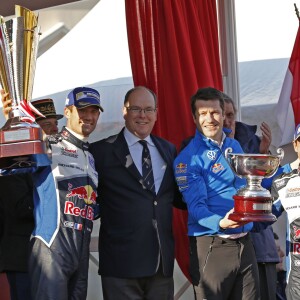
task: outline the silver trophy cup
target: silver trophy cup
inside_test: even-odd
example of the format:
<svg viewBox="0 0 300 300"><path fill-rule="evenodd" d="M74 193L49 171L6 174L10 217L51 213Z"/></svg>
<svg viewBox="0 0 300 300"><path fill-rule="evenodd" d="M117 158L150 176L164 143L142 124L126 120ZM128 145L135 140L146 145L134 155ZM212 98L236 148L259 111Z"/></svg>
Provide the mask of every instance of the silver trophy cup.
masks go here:
<svg viewBox="0 0 300 300"><path fill-rule="evenodd" d="M0 86L5 92L9 94L9 99L12 99L12 109L9 114L9 118L0 131L0 168L17 168L30 166L33 160L31 155L43 154L46 150L41 128L34 121L34 114L30 107L30 102L32 95L34 77L40 31L37 23L38 19L36 15L31 11L20 6L15 5L16 17L5 22L1 18L0 27Z"/></svg>
<svg viewBox="0 0 300 300"><path fill-rule="evenodd" d="M261 186L261 183L264 178L268 178L274 175L276 172L284 155L283 149L279 148L277 151L278 155L260 154L242 154L232 153L232 149L228 148L225 152L225 157L234 173L239 177L247 179L247 185L237 191L237 195L233 196L234 200L234 212L228 217L232 220L237 221L275 221L276 217L272 213L272 198L270 192Z"/></svg>

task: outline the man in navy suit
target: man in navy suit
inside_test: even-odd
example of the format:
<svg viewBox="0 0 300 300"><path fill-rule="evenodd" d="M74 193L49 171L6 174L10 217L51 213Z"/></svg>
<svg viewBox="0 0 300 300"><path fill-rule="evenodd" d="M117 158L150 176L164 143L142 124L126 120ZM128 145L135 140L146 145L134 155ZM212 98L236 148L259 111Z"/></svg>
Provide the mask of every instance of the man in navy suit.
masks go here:
<svg viewBox="0 0 300 300"><path fill-rule="evenodd" d="M180 196L176 186L172 169L173 161L176 155L176 147L164 139L151 135L152 130L157 118L157 104L156 95L149 89L140 86L129 90L125 96L123 111L125 126L120 133L90 145L90 150L95 159L96 169L99 175L98 199L100 204L101 223L99 241L99 273L102 278L103 295L105 300L141 299L156 300L173 300L174 289L173 278L174 256L174 243L172 229L172 208L176 198L180 202ZM143 180L142 173L142 155L143 147L140 140L146 141L150 153L154 178L154 189L149 188Z"/></svg>

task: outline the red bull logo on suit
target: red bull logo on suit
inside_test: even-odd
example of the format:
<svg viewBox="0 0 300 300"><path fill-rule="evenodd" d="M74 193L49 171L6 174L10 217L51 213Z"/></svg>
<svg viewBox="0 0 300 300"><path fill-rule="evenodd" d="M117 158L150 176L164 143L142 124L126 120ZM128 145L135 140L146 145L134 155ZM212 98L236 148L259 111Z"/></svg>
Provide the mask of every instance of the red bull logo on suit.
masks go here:
<svg viewBox="0 0 300 300"><path fill-rule="evenodd" d="M72 184L69 184L68 193L66 196L67 198L76 197L85 201L85 203L90 204L96 204L97 193L96 192L90 185L81 186L73 188Z"/></svg>

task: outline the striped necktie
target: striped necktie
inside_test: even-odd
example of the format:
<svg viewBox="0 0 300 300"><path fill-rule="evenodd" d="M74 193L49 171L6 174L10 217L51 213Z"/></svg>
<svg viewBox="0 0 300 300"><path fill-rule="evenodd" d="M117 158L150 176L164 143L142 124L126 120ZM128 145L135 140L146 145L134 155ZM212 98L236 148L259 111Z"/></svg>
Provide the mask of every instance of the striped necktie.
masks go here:
<svg viewBox="0 0 300 300"><path fill-rule="evenodd" d="M143 140L140 140L139 143L143 146L142 157L142 174L144 185L150 190L154 193L155 193L155 188L153 172L152 166L150 153L149 149L147 145L147 141Z"/></svg>

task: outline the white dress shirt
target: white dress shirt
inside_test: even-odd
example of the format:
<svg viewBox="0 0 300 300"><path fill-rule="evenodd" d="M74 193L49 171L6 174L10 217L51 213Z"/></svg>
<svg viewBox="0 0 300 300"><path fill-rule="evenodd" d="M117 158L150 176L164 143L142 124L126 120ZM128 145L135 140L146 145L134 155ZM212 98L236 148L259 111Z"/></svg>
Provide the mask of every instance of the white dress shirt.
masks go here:
<svg viewBox="0 0 300 300"><path fill-rule="evenodd" d="M149 149L150 153L154 179L156 195L158 193L166 168L166 164L149 135L143 140L147 141L147 145ZM135 165L142 176L142 156L143 146L138 141L142 140L133 134L125 127L124 134L125 139L127 143L129 150L131 156Z"/></svg>

